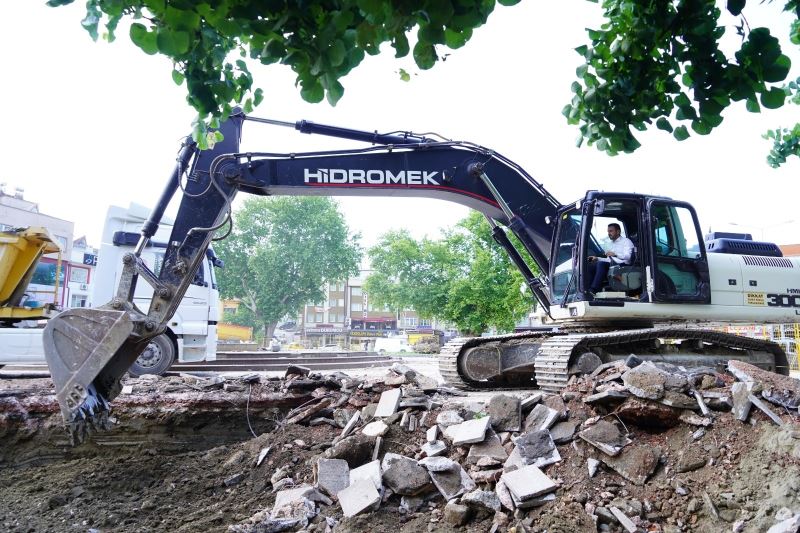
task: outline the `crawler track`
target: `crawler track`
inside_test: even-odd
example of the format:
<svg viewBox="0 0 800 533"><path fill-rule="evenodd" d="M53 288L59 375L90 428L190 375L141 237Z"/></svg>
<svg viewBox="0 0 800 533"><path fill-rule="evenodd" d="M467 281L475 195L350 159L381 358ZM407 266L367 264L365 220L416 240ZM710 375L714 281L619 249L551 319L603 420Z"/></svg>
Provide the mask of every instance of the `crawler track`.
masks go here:
<svg viewBox="0 0 800 533"><path fill-rule="evenodd" d="M519 387L519 374L515 374L515 382L505 373L483 381L468 380L461 367L465 350L488 343L497 343L501 349L506 345L528 342L538 345L532 374L537 386L545 390L558 391L567 385L575 359L580 354L591 352L599 356L604 363L634 354L643 359L663 361L686 366L720 366L730 359L738 359L772 371L788 374L788 364L785 353L779 345L771 342L708 330L677 327L657 327L641 329L594 332L579 332L561 331L557 333L524 333L502 336L455 339L443 347L439 356L440 372L449 385L463 389L505 389Z"/></svg>

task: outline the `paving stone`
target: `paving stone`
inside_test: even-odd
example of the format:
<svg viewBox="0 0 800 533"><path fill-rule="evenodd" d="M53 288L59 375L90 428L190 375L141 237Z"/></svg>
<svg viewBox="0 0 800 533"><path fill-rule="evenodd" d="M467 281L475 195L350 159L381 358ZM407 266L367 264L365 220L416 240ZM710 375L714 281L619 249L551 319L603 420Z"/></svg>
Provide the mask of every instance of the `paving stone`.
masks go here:
<svg viewBox="0 0 800 533"><path fill-rule="evenodd" d="M350 471L349 476L349 481L351 485L358 481L365 480L370 480L374 485L376 489L380 491L382 488L382 475L380 461L374 460Z"/></svg>
<svg viewBox="0 0 800 533"><path fill-rule="evenodd" d="M340 459L330 459L318 458L316 465L316 484L330 495L334 495L349 486L350 473L347 461Z"/></svg>
<svg viewBox="0 0 800 533"><path fill-rule="evenodd" d="M624 449L621 454L613 457L605 455L600 455L601 461L618 473L624 478L636 485L644 485L645 481L652 475L658 465L661 452L660 448L647 445L633 445Z"/></svg>
<svg viewBox="0 0 800 533"><path fill-rule="evenodd" d="M431 443L430 442L425 444L421 447L421 451L428 457L433 457L438 456L444 453L447 449L447 445L442 440L438 440Z"/></svg>
<svg viewBox="0 0 800 533"><path fill-rule="evenodd" d="M393 462L387 470L383 471L382 478L383 483L388 487L396 494L413 496L421 493L425 491L429 488L431 480L427 470L417 464L414 459L403 457Z"/></svg>
<svg viewBox="0 0 800 533"><path fill-rule="evenodd" d="M612 423L601 419L599 422L579 433L579 437L611 457L619 454L623 447L633 442L620 432L620 430Z"/></svg>
<svg viewBox="0 0 800 533"><path fill-rule="evenodd" d="M550 429L555 423L559 416L557 411L543 404L537 404L531 411L526 418L524 425L525 431L532 431Z"/></svg>
<svg viewBox="0 0 800 533"><path fill-rule="evenodd" d="M379 402L374 415L377 418L383 418L388 417L396 413L401 397L402 393L401 389L392 389L382 393L380 397Z"/></svg>
<svg viewBox="0 0 800 533"><path fill-rule="evenodd" d="M533 465L529 465L515 471L504 473L501 479L506 485L513 497L522 502L529 499L555 490L558 486L537 467Z"/></svg>
<svg viewBox="0 0 800 533"><path fill-rule="evenodd" d="M521 409L523 412L527 412L531 409L537 404L544 398L545 394L541 392L536 392L527 397L521 401Z"/></svg>
<svg viewBox="0 0 800 533"><path fill-rule="evenodd" d="M487 430L491 421L487 415L486 417L466 421L454 426L449 427L448 430L452 436L453 445L458 446L481 442L485 439Z"/></svg>
<svg viewBox="0 0 800 533"><path fill-rule="evenodd" d="M521 510L525 510L541 506L545 504L556 500L556 494L554 493L545 494L540 496L533 497L523 501L516 499L512 492L512 499L516 508Z"/></svg>
<svg viewBox="0 0 800 533"><path fill-rule="evenodd" d="M495 492L478 489L465 494L461 498L461 503L475 509L493 512L497 512L501 510L501 502Z"/></svg>
<svg viewBox="0 0 800 533"><path fill-rule="evenodd" d="M578 420L567 420L567 421L556 423L550 430L550 434L553 440L557 444L566 444L572 440L578 427L582 423Z"/></svg>
<svg viewBox="0 0 800 533"><path fill-rule="evenodd" d="M750 393L749 389L746 383L742 382L736 382L731 386L731 390L733 402L733 413L735 418L743 422L747 420L752 404L749 397Z"/></svg>
<svg viewBox="0 0 800 533"><path fill-rule="evenodd" d="M476 484L459 464L455 469L449 471L439 472L430 472L430 477L436 487L444 498L448 501L474 489L477 488Z"/></svg>
<svg viewBox="0 0 800 533"><path fill-rule="evenodd" d="M534 465L541 467L560 461L561 457L552 439L548 430L540 430L526 433L520 436L516 441L516 447L525 465Z"/></svg>
<svg viewBox="0 0 800 533"><path fill-rule="evenodd" d="M517 447L514 447L504 465L504 471L509 472L524 467L525 465L522 460L520 453Z"/></svg>
<svg viewBox="0 0 800 533"><path fill-rule="evenodd" d="M625 372L622 377L623 381L627 388L632 394L646 399L657 400L664 396L665 385L667 380L667 373L661 370L650 362L646 362Z"/></svg>
<svg viewBox="0 0 800 533"><path fill-rule="evenodd" d="M519 431L521 428L522 416L521 403L518 397L500 394L492 397L489 402L488 409L488 413L491 425L496 431Z"/></svg>
<svg viewBox="0 0 800 533"><path fill-rule="evenodd" d="M464 422L463 416L462 418L457 411L451 410L447 410L445 411L441 411L437 417L436 422L442 430L446 429L447 427L459 424Z"/></svg>
<svg viewBox="0 0 800 533"><path fill-rule="evenodd" d="M352 517L370 509L381 501L381 497L371 480L366 479L357 481L341 491L337 494L343 513L345 517Z"/></svg>
<svg viewBox="0 0 800 533"><path fill-rule="evenodd" d="M584 398L582 402L589 404L609 405L619 403L630 397L630 394L624 391L614 390L613 389L591 395Z"/></svg>
<svg viewBox="0 0 800 533"><path fill-rule="evenodd" d="M437 425L433 425L427 430L426 435L426 439L428 443L432 443L436 441L438 436L438 427Z"/></svg>
<svg viewBox="0 0 800 533"><path fill-rule="evenodd" d="M470 514L470 510L468 506L459 504L455 502L449 502L444 506L443 518L445 522L455 527L459 527L465 524L469 518Z"/></svg>
<svg viewBox="0 0 800 533"><path fill-rule="evenodd" d="M466 460L468 464L474 464L483 458L490 458L497 461L502 462L508 458L508 454L502 445L500 439L497 435L492 433L488 435L484 441L471 446Z"/></svg>

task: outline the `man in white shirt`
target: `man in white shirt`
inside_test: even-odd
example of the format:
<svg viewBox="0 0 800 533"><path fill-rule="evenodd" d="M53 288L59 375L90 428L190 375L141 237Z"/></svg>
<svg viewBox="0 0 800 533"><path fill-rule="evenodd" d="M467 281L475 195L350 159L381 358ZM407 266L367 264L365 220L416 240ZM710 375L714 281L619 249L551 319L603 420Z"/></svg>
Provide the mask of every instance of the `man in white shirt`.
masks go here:
<svg viewBox="0 0 800 533"><path fill-rule="evenodd" d="M621 236L621 228L619 224L615 223L610 223L607 229L609 238L612 242L610 248L603 257L589 256L588 259L590 264L589 273L589 278L592 280L589 291L593 293L600 291L607 277L609 269L612 264L617 265L627 265L631 263L634 247L633 242L628 238Z"/></svg>

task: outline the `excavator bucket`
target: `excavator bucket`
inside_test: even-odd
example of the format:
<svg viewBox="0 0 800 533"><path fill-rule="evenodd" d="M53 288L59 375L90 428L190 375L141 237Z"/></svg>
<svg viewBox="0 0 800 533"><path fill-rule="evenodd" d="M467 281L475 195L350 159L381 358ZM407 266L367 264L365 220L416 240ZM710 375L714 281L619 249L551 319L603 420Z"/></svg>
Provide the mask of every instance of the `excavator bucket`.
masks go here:
<svg viewBox="0 0 800 533"><path fill-rule="evenodd" d="M68 427L74 444L81 443L94 429L108 429L109 401L118 395L121 388L120 380L148 342L139 340L133 342L130 337L134 325L126 311L100 309L73 309L65 311L48 322L43 334L45 354L63 417Z"/></svg>

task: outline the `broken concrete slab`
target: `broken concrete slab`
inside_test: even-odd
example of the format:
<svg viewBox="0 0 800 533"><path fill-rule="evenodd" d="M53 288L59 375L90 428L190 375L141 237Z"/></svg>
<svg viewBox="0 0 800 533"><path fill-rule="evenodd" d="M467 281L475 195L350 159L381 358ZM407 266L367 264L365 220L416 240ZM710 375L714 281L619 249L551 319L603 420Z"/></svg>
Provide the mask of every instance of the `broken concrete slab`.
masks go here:
<svg viewBox="0 0 800 533"><path fill-rule="evenodd" d="M382 393L379 400L374 416L376 418L383 418L391 416L396 413L402 394L401 389L392 389Z"/></svg>
<svg viewBox="0 0 800 533"><path fill-rule="evenodd" d="M620 403L629 397L630 397L630 394L624 391L615 390L608 390L585 397L582 401L585 403L589 404L608 405Z"/></svg>
<svg viewBox="0 0 800 533"><path fill-rule="evenodd" d="M505 472L509 472L526 466L523 461L519 451L517 447L514 447L510 454L508 458L505 462L503 467Z"/></svg>
<svg viewBox="0 0 800 533"><path fill-rule="evenodd" d="M523 464L541 467L560 461L561 457L552 439L548 430L540 430L522 434L516 441L516 448L519 452Z"/></svg>
<svg viewBox="0 0 800 533"><path fill-rule="evenodd" d="M354 431L355 427L360 421L360 412L356 411L349 419L342 431L340 435L334 439L334 443L338 442L350 435Z"/></svg>
<svg viewBox="0 0 800 533"><path fill-rule="evenodd" d="M419 466L415 460L410 458L401 456L401 458L393 461L388 469L382 472L382 482L396 494L412 496L425 492L430 486L431 480L427 470L423 467Z"/></svg>
<svg viewBox="0 0 800 533"><path fill-rule="evenodd" d="M349 484L351 485L358 481L365 480L370 480L374 485L376 489L380 491L383 487L382 482L382 475L380 461L375 460L349 471Z"/></svg>
<svg viewBox="0 0 800 533"><path fill-rule="evenodd" d="M358 433L346 438L338 442L332 447L325 450L323 457L331 459L345 459L351 467L359 466L371 460L372 453L374 445L373 441L374 439L362 434Z"/></svg>
<svg viewBox="0 0 800 533"><path fill-rule="evenodd" d="M557 420L559 415L557 411L543 404L537 404L531 411L526 418L524 425L525 431L548 430L554 425Z"/></svg>
<svg viewBox="0 0 800 533"><path fill-rule="evenodd" d="M512 512L514 511L516 507L511 494L502 478L498 480L495 486L495 492L498 497L500 501L502 506Z"/></svg>
<svg viewBox="0 0 800 533"><path fill-rule="evenodd" d="M508 454L502 445L499 438L495 433L490 433L483 442L477 443L471 446L466 460L468 464L474 464L483 458L490 458L497 461L502 462L508 458Z"/></svg>
<svg viewBox="0 0 800 533"><path fill-rule="evenodd" d="M281 518L286 508L291 508L306 500L313 502L320 502L330 506L333 502L321 493L315 488L309 485L303 485L293 489L279 491L276 495L275 501L271 515L274 518Z"/></svg>
<svg viewBox="0 0 800 533"><path fill-rule="evenodd" d="M518 500L512 493L512 500L517 509L525 510L541 506L549 502L555 501L556 497L555 493L551 493L538 496L522 501Z"/></svg>
<svg viewBox="0 0 800 533"><path fill-rule="evenodd" d="M382 421L378 420L378 421L371 422L363 427L361 431L365 435L371 437L376 437L385 435L389 431L389 426Z"/></svg>
<svg viewBox="0 0 800 533"><path fill-rule="evenodd" d="M746 382L737 382L732 384L731 389L733 404L733 413L735 418L743 422L747 420L752 404L750 400L750 391Z"/></svg>
<svg viewBox="0 0 800 533"><path fill-rule="evenodd" d="M422 391L426 392L436 392L438 389L438 382L434 379L417 373L413 381Z"/></svg>
<svg viewBox="0 0 800 533"><path fill-rule="evenodd" d="M501 479L514 497L521 502L540 495L554 491L557 487L556 483L547 476L537 467L533 465L529 465L515 471L504 473Z"/></svg>
<svg viewBox="0 0 800 533"><path fill-rule="evenodd" d="M682 393L669 390L665 390L664 395L658 402L668 406L680 409L690 409L697 410L699 407L695 399Z"/></svg>
<svg viewBox="0 0 800 533"><path fill-rule="evenodd" d="M622 377L624 383L631 393L642 398L653 400L657 400L663 397L668 374L649 362L645 362L625 372Z"/></svg>
<svg viewBox="0 0 800 533"><path fill-rule="evenodd" d="M496 431L518 431L521 429L522 417L521 403L519 398L509 395L499 394L492 397L489 402L488 409L488 413L491 425Z"/></svg>
<svg viewBox="0 0 800 533"><path fill-rule="evenodd" d="M429 457L418 461L419 465L424 467L430 472L441 472L453 470L458 467L458 463L446 457Z"/></svg>
<svg viewBox="0 0 800 533"><path fill-rule="evenodd" d="M521 401L520 407L523 412L527 412L531 409L543 399L545 395L543 392L536 392L527 397Z"/></svg>
<svg viewBox="0 0 800 533"><path fill-rule="evenodd" d="M634 445L625 449L624 452L616 456L599 455L600 460L627 480L637 485L642 486L653 473L658 465L661 452L660 448L647 445Z"/></svg>
<svg viewBox="0 0 800 533"><path fill-rule="evenodd" d="M464 469L459 464L455 469L442 472L430 472L430 477L436 487L444 498L448 501L470 491L474 490L477 486Z"/></svg>
<svg viewBox="0 0 800 533"><path fill-rule="evenodd" d="M485 439L490 422L489 416L481 418L469 420L447 428L446 435L450 435L452 439L453 445L458 446L481 442Z"/></svg>
<svg viewBox="0 0 800 533"><path fill-rule="evenodd" d="M464 422L464 418L460 416L458 412L453 410L445 410L440 412L436 419L436 422L442 430L446 429L447 427L460 424Z"/></svg>
<svg viewBox="0 0 800 533"><path fill-rule="evenodd" d="M470 471L469 474L472 479L477 483L482 484L495 482L499 479L503 472L503 468L497 468L499 469Z"/></svg>
<svg viewBox="0 0 800 533"><path fill-rule="evenodd" d="M381 496L371 480L362 480L357 481L341 491L337 494L343 513L345 517L353 517L360 513L370 509L381 501Z"/></svg>
<svg viewBox="0 0 800 533"><path fill-rule="evenodd" d="M738 360L729 360L728 365L728 371L742 381L757 384L756 391L760 387L762 397L768 401L792 409L800 408L800 382L796 379L771 372Z"/></svg>
<svg viewBox="0 0 800 533"><path fill-rule="evenodd" d="M600 420L594 425L580 432L578 436L601 451L610 456L617 456L623 448L632 442L612 423L604 420Z"/></svg>
<svg viewBox="0 0 800 533"><path fill-rule="evenodd" d="M588 470L589 478L593 478L599 468L600 461L591 457L587 459L587 466Z"/></svg>
<svg viewBox="0 0 800 533"><path fill-rule="evenodd" d="M324 490L331 495L335 495L340 491L348 487L350 483L350 470L347 461L340 459L331 459L319 458L315 466L316 485Z"/></svg>
<svg viewBox="0 0 800 533"><path fill-rule="evenodd" d="M693 394L703 415L706 416L710 416L711 414L710 410L706 404L700 392L695 390Z"/></svg>
<svg viewBox="0 0 800 533"><path fill-rule="evenodd" d="M796 514L790 518L776 523L770 527L767 531L767 533L796 533L800 528L800 514Z"/></svg>
<svg viewBox="0 0 800 533"><path fill-rule="evenodd" d="M581 421L572 419L574 420L569 420L555 424L550 430L550 434L553 440L557 444L565 444L572 441L578 427L581 425Z"/></svg>
<svg viewBox="0 0 800 533"><path fill-rule="evenodd" d="M563 399L560 395L556 394L552 394L545 397L542 403L551 409L557 412L558 416L558 420L565 420L568 416L568 409Z"/></svg>
<svg viewBox="0 0 800 533"><path fill-rule="evenodd" d="M404 456L391 452L387 452L384 456L381 462L381 468L382 472L387 471L391 467L393 463L404 458Z"/></svg>
<svg viewBox="0 0 800 533"><path fill-rule="evenodd" d="M501 503L499 498L495 492L477 489L463 495L461 498L461 503L477 510L483 510L491 512L497 512L501 510Z"/></svg>
<svg viewBox="0 0 800 533"><path fill-rule="evenodd" d="M447 445L443 442L445 441L437 440L433 442L429 442L425 444L421 447L421 451L428 457L433 457L438 456L442 454L447 450Z"/></svg>
<svg viewBox="0 0 800 533"><path fill-rule="evenodd" d="M428 443L432 443L436 441L438 436L438 426L436 425L432 425L426 432L426 440Z"/></svg>
<svg viewBox="0 0 800 533"><path fill-rule="evenodd" d="M621 510L614 506L610 506L609 509L623 528L629 533L636 533L638 529L634 522L624 513Z"/></svg>
<svg viewBox="0 0 800 533"><path fill-rule="evenodd" d="M780 426L784 425L783 420L768 407L765 402L758 398L751 393L748 397L749 401L767 415L776 425Z"/></svg>

